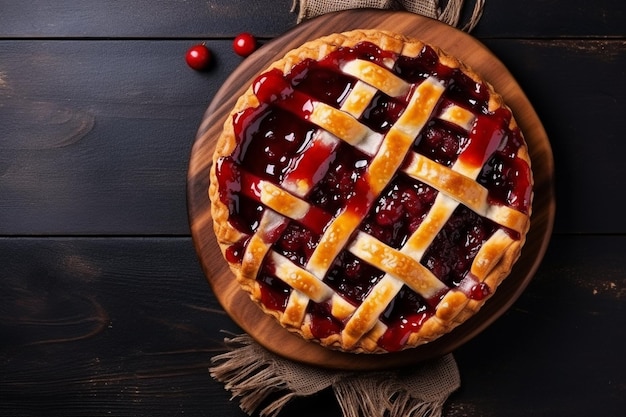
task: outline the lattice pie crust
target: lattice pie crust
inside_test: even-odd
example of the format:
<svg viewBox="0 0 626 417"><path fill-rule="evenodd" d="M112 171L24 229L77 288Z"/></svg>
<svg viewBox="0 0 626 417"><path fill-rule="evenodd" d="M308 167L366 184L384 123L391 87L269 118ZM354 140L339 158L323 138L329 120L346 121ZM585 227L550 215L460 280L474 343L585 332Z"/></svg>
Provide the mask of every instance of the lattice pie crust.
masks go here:
<svg viewBox="0 0 626 417"><path fill-rule="evenodd" d="M508 274L518 257L530 224L532 177L527 147L512 115L500 96L472 70L435 47L389 32L362 30L327 36L302 45L271 65L239 99L225 123L214 154L209 192L215 231L220 246L239 284L261 308L287 329L327 347L350 352L380 353L405 349L434 340L474 315ZM456 139L456 153L449 159L438 156L450 142L436 143L437 129ZM350 179L352 183L333 186L329 175ZM276 131L292 123L296 132L277 137ZM276 158L276 150L286 149L275 164L263 160ZM408 206L408 194L425 200ZM340 94L332 95L332 83L341 84ZM446 265L465 258L466 267ZM477 229L479 236L458 234ZM393 236L394 242L385 241L387 235Z"/></svg>

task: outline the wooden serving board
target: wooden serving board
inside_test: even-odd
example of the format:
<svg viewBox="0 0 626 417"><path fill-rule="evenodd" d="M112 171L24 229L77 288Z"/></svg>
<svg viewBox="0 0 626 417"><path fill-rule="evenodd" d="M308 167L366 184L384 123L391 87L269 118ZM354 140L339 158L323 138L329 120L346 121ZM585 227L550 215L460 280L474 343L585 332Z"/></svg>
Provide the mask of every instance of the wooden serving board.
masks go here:
<svg viewBox="0 0 626 417"><path fill-rule="evenodd" d="M551 147L544 129L533 108L517 83L502 63L482 44L467 34L435 20L409 13L360 9L340 12L322 16L301 24L265 45L249 57L234 71L214 97L203 118L192 150L188 173L187 195L190 225L194 244L207 279L220 303L233 320L265 348L284 357L309 364L338 369L365 370L387 369L414 363L450 352L478 334L510 307L531 280L546 250L552 231L555 209L553 190L553 160ZM282 328L274 319L264 314L239 287L222 257L213 232L208 193L209 172L214 148L226 117L234 106L236 100L266 66L300 44L324 35L354 29L377 29L388 30L414 37L441 48L462 60L494 86L511 108L528 142L535 176L535 197L530 231L521 257L510 276L503 282L494 295L474 317L448 334L428 344L397 353L377 355L343 353L324 348L312 342L308 342Z"/></svg>

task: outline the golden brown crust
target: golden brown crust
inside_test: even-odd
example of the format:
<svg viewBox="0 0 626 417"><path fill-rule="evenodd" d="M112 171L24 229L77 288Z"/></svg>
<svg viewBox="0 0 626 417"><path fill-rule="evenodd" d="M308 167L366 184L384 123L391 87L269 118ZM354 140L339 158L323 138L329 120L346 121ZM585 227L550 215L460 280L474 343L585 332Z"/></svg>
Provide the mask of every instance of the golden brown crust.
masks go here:
<svg viewBox="0 0 626 417"><path fill-rule="evenodd" d="M423 42L392 33L373 30L357 30L350 32L330 35L307 43L289 52L281 59L271 64L264 72L275 68L287 74L294 65L305 59L319 60L340 47L350 47L364 41L370 42L382 49L415 57L424 47ZM210 173L209 197L212 203L211 212L214 222L214 228L220 248L225 255L228 248L242 238L242 234L229 224L229 208L220 201L216 171L216 166L220 158L229 156L237 146L232 121L233 117L242 110L260 105L250 86L239 99L224 123L223 131L218 140ZM410 347L429 342L450 331L476 313L491 295L481 300L470 299L460 291L451 290L447 293L439 304L435 315L426 321L418 332L411 334L406 346ZM520 254L530 223L529 214L517 220L514 228L520 233L520 239L496 239L476 258L492 260L487 263L474 266L478 276L493 292L508 274ZM334 334L317 342L329 348L357 352L380 353L385 352L377 344L378 339L385 329L381 322L371 323L372 317L366 309L381 309L374 301L359 309L356 315L366 321L355 318L348 321L347 330L342 334ZM255 278L255 271L247 270L246 265L260 265L267 250L260 242L258 250L247 252L259 254L241 263L228 263L241 286L266 313L274 317L289 330L299 334L306 339L314 339L309 320L305 317L301 323L299 316L304 317L302 308L295 305L284 314L267 308L260 302L260 288ZM438 54L441 63L453 68L458 68L475 81L485 83L489 92L489 110L493 111L505 105L502 98L472 70L453 57L430 45ZM399 284L390 279L389 288L382 286L377 289L381 298L388 297L388 292ZM354 312L353 307L338 303L333 309L346 310L340 314L348 315ZM517 156L531 165L527 149L523 144ZM450 174L450 189L462 186L459 177ZM390 89L401 89L402 85L394 82L388 85ZM467 118L466 114L459 113L449 116L460 119ZM324 289L315 286L316 294L325 294ZM511 118L509 128L517 128L515 120ZM468 195L482 195L479 190ZM393 254L399 259L404 259L402 254ZM330 256L338 249L330 248ZM342 222L332 226L342 228ZM385 166L380 169L384 171L390 168Z"/></svg>

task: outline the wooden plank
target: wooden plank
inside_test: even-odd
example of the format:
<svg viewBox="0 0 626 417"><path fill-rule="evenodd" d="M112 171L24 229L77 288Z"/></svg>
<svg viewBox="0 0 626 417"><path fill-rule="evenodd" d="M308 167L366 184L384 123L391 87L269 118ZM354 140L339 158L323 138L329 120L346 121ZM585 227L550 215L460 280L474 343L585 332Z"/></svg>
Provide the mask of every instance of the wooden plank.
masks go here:
<svg viewBox="0 0 626 417"><path fill-rule="evenodd" d="M0 4L0 36L5 38L110 37L208 38L231 37L242 31L249 31L263 37L275 37L296 24L297 13L290 13L292 0L254 0L245 2L246 6L242 8L228 0L191 1L143 0L130 2L76 1L65 0L52 2L41 0L22 2L3 0ZM600 0L592 2L577 0L566 2L533 0L522 2L486 2L482 19L474 34L479 37L560 37L623 36L624 9L622 0ZM468 1L465 16L474 2Z"/></svg>
<svg viewBox="0 0 626 417"><path fill-rule="evenodd" d="M221 330L238 331L214 299L199 268L189 239L145 239L48 240L34 239L1 239L0 243L3 272L0 284L0 365L2 377L0 392L0 415L34 415L40 410L50 416L105 415L170 415L178 410L195 410L190 415L215 415L213 406L232 411L225 391L207 375L211 356L223 350Z"/></svg>
<svg viewBox="0 0 626 417"><path fill-rule="evenodd" d="M231 52L229 40L212 41L208 44L215 52L216 66L206 74L189 70L183 60L184 52L195 40L158 41L6 41L0 42L0 192L0 235L40 234L150 234L188 234L185 194L185 179L191 146L205 110L217 89L242 60ZM620 213L626 202L619 180L626 177L626 166L621 159L626 145L621 138L621 123L626 87L622 82L626 47L624 40L591 41L567 40L490 40L485 42L513 73L535 107L552 143L556 163L557 215L556 231L562 233L626 233L626 218ZM596 198L580 197L578 190L592 190Z"/></svg>
<svg viewBox="0 0 626 417"><path fill-rule="evenodd" d="M230 50L229 42L215 42L210 44L217 58L213 70L206 73L196 72L187 67L184 58L185 51L195 40L162 42L140 41L86 41L0 42L0 91L0 186L2 198L0 202L0 234L41 234L92 233L117 234L139 233L156 234L187 234L185 182L188 155L204 110L226 74L242 60Z"/></svg>
<svg viewBox="0 0 626 417"><path fill-rule="evenodd" d="M604 37L624 37L625 10L623 0L604 0L596 2L587 2L583 0L569 1L550 1L534 0L521 2L499 1L486 1L483 15L473 34L480 38L490 38L495 37L506 38L510 37L519 38L539 38Z"/></svg>
<svg viewBox="0 0 626 417"><path fill-rule="evenodd" d="M297 14L290 12L292 0L253 0L234 2L230 0L201 0L179 1L157 0L136 0L132 2L82 1L63 0L51 2L44 0L21 2L2 0L0 4L0 38L98 38L215 38L232 37L240 32L247 31L263 37L270 37L278 35L296 22Z"/></svg>
<svg viewBox="0 0 626 417"><path fill-rule="evenodd" d="M4 416L46 415L51 416L111 415L122 416L170 416L174 414L242 417L237 401L229 402L229 394L206 374L210 358L222 350L220 330L239 331L218 306L202 275L189 238L1 238L0 243L0 263L3 267L0 291L0 414ZM525 417L530 411L538 415L585 417L590 415L621 416L625 404L624 387L626 338L621 330L626 324L623 308L626 289L625 236L556 236L534 280L510 310L486 330L455 352L463 383L447 404L447 416L479 415ZM330 391L307 399L294 399L283 414L341 416Z"/></svg>

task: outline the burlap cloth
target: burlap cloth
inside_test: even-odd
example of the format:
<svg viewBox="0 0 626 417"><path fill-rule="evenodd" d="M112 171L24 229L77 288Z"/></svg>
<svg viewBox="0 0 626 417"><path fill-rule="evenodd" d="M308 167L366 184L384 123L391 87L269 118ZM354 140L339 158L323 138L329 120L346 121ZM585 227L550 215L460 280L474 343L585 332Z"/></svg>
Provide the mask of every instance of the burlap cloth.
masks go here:
<svg viewBox="0 0 626 417"><path fill-rule="evenodd" d="M276 417L287 402L295 397L312 395L328 388L333 390L344 417L442 417L443 406L449 395L460 387L460 375L452 353L405 369L380 372L349 372L330 370L298 363L279 357L260 346L247 335L240 335L225 339L227 351L212 358L210 373L213 378L223 383L234 399L238 399L242 410L250 415L256 412L263 417ZM299 11L297 22L327 13L354 8L369 8L405 10L437 19L458 28L465 0L447 0L441 8L438 0L294 0L292 12ZM484 0L476 0L469 19L460 29L470 32L474 28L482 14Z"/></svg>
<svg viewBox="0 0 626 417"><path fill-rule="evenodd" d="M439 20L452 26L459 27L463 30L469 32L473 29L481 18L485 0L474 0L471 15L461 27L460 22L465 0L447 0L442 1L436 0L293 0L292 12L298 10L298 22L307 19L324 14L337 11L358 8L369 8L399 10L404 10Z"/></svg>
<svg viewBox="0 0 626 417"><path fill-rule="evenodd" d="M276 417L285 404L294 397L312 395L330 387L334 392L344 417L441 417L444 403L450 394L460 387L460 376L455 360L451 354L399 370L358 372L337 371L301 364L279 357L257 344L247 334L225 339L228 351L212 358L211 376L224 384L226 389L232 393L232 398L239 400L241 409L250 415L257 411L261 417Z"/></svg>

